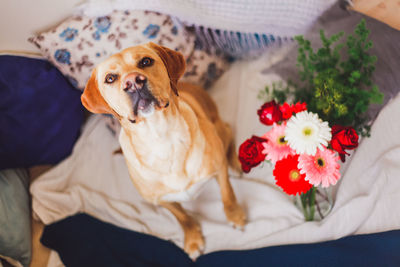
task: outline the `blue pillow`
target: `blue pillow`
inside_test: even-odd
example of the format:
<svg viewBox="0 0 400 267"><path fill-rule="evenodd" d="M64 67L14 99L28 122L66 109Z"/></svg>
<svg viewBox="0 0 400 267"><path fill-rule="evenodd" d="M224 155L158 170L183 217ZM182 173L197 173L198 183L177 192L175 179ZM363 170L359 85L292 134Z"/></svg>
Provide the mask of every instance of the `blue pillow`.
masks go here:
<svg viewBox="0 0 400 267"><path fill-rule="evenodd" d="M47 61L17 56L0 56L0 169L26 167L43 164L55 164L70 154L78 136L83 119L83 108L80 101L80 92L73 88L61 73Z"/></svg>
<svg viewBox="0 0 400 267"><path fill-rule="evenodd" d="M28 189L29 185L29 177L27 171L23 169L11 169L0 171L0 255L9 257L20 262L24 266L28 266L31 259L31 240L30 209Z"/></svg>

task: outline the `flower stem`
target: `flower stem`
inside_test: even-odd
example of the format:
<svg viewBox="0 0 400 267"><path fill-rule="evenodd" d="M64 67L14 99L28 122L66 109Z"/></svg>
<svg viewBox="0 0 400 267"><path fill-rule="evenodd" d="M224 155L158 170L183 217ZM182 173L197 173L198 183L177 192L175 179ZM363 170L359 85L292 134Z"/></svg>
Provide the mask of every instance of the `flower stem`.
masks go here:
<svg viewBox="0 0 400 267"><path fill-rule="evenodd" d="M307 193L303 193L300 195L302 207L304 217L306 220L306 222L308 217L307 204Z"/></svg>
<svg viewBox="0 0 400 267"><path fill-rule="evenodd" d="M300 196L304 217L306 221L312 221L314 220L316 196L316 191L317 191L316 187L312 187L309 191L300 195Z"/></svg>
<svg viewBox="0 0 400 267"><path fill-rule="evenodd" d="M309 220L307 221L312 221L314 220L315 208L316 191L317 190L316 187L313 186L311 190L309 191L311 191L310 196L310 201L309 203L310 207Z"/></svg>

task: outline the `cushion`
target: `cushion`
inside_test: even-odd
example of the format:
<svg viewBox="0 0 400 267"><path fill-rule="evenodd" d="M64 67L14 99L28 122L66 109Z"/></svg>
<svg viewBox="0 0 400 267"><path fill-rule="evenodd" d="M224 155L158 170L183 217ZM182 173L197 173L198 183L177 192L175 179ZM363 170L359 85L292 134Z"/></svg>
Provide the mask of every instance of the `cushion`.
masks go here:
<svg viewBox="0 0 400 267"><path fill-rule="evenodd" d="M0 255L19 261L24 266L28 266L31 258L31 246L30 213L30 207L28 190L29 184L29 177L27 171L24 169L8 169L0 171L0 251Z"/></svg>
<svg viewBox="0 0 400 267"><path fill-rule="evenodd" d="M187 82L199 85L204 88L207 89L228 69L233 60L233 58L224 53L219 49L208 49L195 45L195 49L191 55L187 60L186 72L181 80Z"/></svg>
<svg viewBox="0 0 400 267"><path fill-rule="evenodd" d="M194 36L173 21L169 16L154 12L140 11L115 11L106 16L93 18L84 16L74 16L69 18L56 27L51 30L29 39L32 42L41 50L42 54L60 70L64 75L70 79L73 85L80 89L84 88L94 66L103 61L113 54L131 46L149 42L153 42L176 50L182 53L187 59L193 51L194 43Z"/></svg>
<svg viewBox="0 0 400 267"><path fill-rule="evenodd" d="M41 50L42 54L60 70L71 82L76 88L83 90L93 68L111 55L125 48L143 43L152 42L174 49L182 53L187 61L187 71L182 80L207 88L229 68L231 60L222 53L205 47L194 44L201 44L200 39L196 38L192 28L187 27L169 16L154 12L135 10L137 11L115 11L106 16L97 17L81 16L74 16L67 19L58 26L29 39L33 43Z"/></svg>
<svg viewBox="0 0 400 267"><path fill-rule="evenodd" d="M78 136L83 119L83 108L80 101L80 93L71 86L62 74L47 61L17 56L0 56L0 165L0 169L26 167L42 164L55 164L71 153L74 144Z"/></svg>
<svg viewBox="0 0 400 267"><path fill-rule="evenodd" d="M194 26L196 33L202 40L204 44L215 46L232 56L246 58L250 55L255 56L275 43L287 42L292 36L304 33L322 12L334 4L337 0L311 1L283 0L279 1L273 0L229 1L191 0L171 0L167 1L153 0L125 0L121 1L111 0L102 0L100 4L98 0L86 0L80 8L85 14L96 15L108 14L109 10L132 8L149 10L161 12L177 17L188 25Z"/></svg>

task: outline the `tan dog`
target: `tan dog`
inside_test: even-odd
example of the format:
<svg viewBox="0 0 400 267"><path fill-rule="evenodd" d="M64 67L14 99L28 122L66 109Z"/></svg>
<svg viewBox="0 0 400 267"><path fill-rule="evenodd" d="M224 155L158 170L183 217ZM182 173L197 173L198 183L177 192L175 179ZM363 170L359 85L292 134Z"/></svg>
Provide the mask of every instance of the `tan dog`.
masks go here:
<svg viewBox="0 0 400 267"><path fill-rule="evenodd" d="M122 127L119 139L132 181L145 199L155 204L159 204L171 211L183 228L185 237L184 249L192 257L196 257L205 245L199 224L187 214L178 202L191 199L202 185L211 178L216 176L220 187L226 218L237 227L243 227L245 223L245 214L237 202L228 177L228 161L236 170L240 169L235 152L231 130L218 116L216 105L204 90L195 86L178 82L185 69L184 57L179 53L153 43L129 48L109 58L95 68L81 98L84 106L93 113L109 113L118 118Z"/></svg>

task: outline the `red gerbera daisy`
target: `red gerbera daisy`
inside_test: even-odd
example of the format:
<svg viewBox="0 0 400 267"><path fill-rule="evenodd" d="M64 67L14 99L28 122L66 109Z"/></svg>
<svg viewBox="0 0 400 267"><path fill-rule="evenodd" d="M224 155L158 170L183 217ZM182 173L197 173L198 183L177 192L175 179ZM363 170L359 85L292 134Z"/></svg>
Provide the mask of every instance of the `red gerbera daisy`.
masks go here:
<svg viewBox="0 0 400 267"><path fill-rule="evenodd" d="M283 191L289 195L294 195L302 193L306 193L308 191L312 188L312 184L305 180L305 175L300 173L300 171L297 166L298 166L298 161L299 155L289 155L288 157L277 162L274 169L273 174L275 176L276 184L283 189Z"/></svg>

